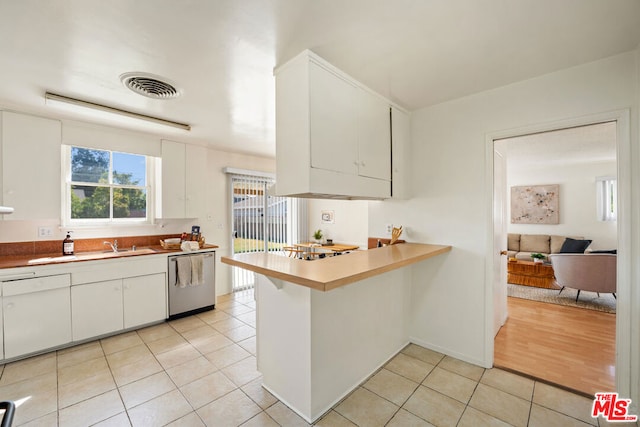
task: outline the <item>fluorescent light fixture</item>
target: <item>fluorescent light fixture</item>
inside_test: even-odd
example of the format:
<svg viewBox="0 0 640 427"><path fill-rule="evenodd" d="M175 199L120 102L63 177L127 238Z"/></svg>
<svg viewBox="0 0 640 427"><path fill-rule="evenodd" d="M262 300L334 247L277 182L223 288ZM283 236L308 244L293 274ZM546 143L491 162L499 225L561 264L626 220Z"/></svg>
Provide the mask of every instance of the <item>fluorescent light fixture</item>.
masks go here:
<svg viewBox="0 0 640 427"><path fill-rule="evenodd" d="M191 126L187 124L176 122L155 117L128 111L91 102L68 97L48 92L45 92L45 102L49 105L56 105L70 111L85 113L94 113L99 112L102 117L108 116L121 118L124 117L158 125L167 126L187 131L191 131Z"/></svg>

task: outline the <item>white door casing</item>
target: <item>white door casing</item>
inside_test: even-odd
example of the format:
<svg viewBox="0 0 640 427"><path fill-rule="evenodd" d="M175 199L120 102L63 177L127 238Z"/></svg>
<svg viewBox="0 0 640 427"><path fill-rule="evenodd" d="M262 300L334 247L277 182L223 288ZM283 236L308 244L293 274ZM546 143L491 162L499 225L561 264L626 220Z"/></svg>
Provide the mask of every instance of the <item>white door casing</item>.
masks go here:
<svg viewBox="0 0 640 427"><path fill-rule="evenodd" d="M494 358L494 304L493 295L495 270L495 263L502 258L492 254L498 252L494 246L494 229L496 225L494 215L494 141L500 139L610 121L617 121L617 145L618 209L617 234L618 241L617 274L616 349L616 391L623 396L632 396L631 376L637 364L632 357L632 302L631 281L632 225L631 172L631 144L630 111L626 109L612 111L581 117L540 124L487 134L485 138L485 146L486 186L493 191L487 191L487 228L486 251L491 256L486 256L485 297L485 367L492 367ZM632 413L637 410L637 403L633 402L631 409Z"/></svg>
<svg viewBox="0 0 640 427"><path fill-rule="evenodd" d="M502 251L507 249L507 224L506 220L507 216L506 197L507 193L506 176L506 158L498 150L495 143L494 148L494 184L493 188L494 194L493 212L494 228L493 227L494 248L493 255L494 259L493 263L494 273L493 282L494 324L494 338L505 323L508 316L507 303L507 288L506 255L502 255Z"/></svg>

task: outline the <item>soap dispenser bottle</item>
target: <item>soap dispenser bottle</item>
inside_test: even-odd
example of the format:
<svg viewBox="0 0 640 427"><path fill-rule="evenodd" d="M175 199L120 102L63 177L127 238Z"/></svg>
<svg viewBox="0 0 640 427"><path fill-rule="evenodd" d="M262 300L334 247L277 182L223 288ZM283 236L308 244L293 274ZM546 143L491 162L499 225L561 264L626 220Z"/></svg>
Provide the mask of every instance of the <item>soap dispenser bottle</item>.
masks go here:
<svg viewBox="0 0 640 427"><path fill-rule="evenodd" d="M73 255L74 253L74 241L72 240L70 235L71 231L68 231L66 237L63 241L62 250L63 248L63 256L69 255Z"/></svg>

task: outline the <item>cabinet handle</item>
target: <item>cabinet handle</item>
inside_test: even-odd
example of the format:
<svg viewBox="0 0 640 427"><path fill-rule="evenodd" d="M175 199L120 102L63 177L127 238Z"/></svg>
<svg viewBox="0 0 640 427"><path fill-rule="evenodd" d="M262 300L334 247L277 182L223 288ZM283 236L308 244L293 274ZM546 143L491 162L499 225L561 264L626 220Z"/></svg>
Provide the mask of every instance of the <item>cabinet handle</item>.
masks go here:
<svg viewBox="0 0 640 427"><path fill-rule="evenodd" d="M29 278L35 277L36 273L34 272L30 272L28 273L18 274L16 275L4 276L0 278L0 282L3 281L15 280Z"/></svg>
<svg viewBox="0 0 640 427"><path fill-rule="evenodd" d="M356 166L360 165L358 164L360 163L356 160L352 163Z"/></svg>
<svg viewBox="0 0 640 427"><path fill-rule="evenodd" d="M366 166L364 161L361 161L360 165L361 163L361 166L364 166L362 167Z"/></svg>

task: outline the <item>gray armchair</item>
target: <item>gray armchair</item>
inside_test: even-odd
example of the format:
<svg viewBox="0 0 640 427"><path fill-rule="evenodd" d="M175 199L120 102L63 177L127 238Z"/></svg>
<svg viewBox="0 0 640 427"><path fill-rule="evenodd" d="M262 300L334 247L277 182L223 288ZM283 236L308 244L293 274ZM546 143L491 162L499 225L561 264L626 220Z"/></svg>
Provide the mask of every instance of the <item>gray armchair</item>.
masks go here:
<svg viewBox="0 0 640 427"><path fill-rule="evenodd" d="M578 290L577 301L582 290L600 293L612 293L616 298L616 255L612 254L553 254L549 256L551 261L556 279L556 281L562 288L560 292L566 287L573 288Z"/></svg>

